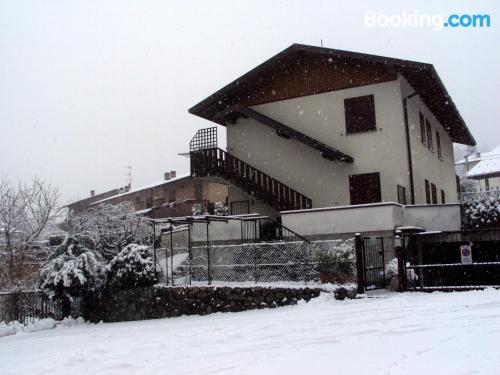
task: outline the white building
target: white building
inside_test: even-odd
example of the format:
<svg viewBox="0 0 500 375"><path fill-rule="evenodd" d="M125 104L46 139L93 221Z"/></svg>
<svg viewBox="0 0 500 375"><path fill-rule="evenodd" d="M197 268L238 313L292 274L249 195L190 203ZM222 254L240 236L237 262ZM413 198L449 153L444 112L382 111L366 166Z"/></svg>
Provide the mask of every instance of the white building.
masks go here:
<svg viewBox="0 0 500 375"><path fill-rule="evenodd" d="M227 128L227 151L211 148L191 153L193 175L221 178L230 182L229 203L233 214L256 213L278 216L280 211L390 202L408 205L454 203L458 200L453 151L453 142L474 146L475 141L432 65L358 53L294 44L223 88L190 109L192 113Z"/></svg>
<svg viewBox="0 0 500 375"><path fill-rule="evenodd" d="M477 181L476 187L480 191L485 191L500 190L500 144L496 148L489 152L475 154L466 157L456 163L457 168L464 178L472 179Z"/></svg>

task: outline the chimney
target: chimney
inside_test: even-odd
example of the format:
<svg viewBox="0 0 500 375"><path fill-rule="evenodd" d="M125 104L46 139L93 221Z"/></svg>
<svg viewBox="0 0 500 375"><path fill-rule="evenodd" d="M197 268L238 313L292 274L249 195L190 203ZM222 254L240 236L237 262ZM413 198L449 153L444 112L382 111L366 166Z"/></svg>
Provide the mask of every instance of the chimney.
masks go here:
<svg viewBox="0 0 500 375"><path fill-rule="evenodd" d="M125 192L129 192L130 190L130 185L126 185L125 187L124 185L124 190Z"/></svg>
<svg viewBox="0 0 500 375"><path fill-rule="evenodd" d="M171 173L169 172L165 172L164 174L164 178L165 180L169 180L171 177Z"/></svg>
<svg viewBox="0 0 500 375"><path fill-rule="evenodd" d="M95 190L91 190L90 192L90 196L93 197L95 196Z"/></svg>
<svg viewBox="0 0 500 375"><path fill-rule="evenodd" d="M176 171L170 171L170 177L172 178L176 178Z"/></svg>

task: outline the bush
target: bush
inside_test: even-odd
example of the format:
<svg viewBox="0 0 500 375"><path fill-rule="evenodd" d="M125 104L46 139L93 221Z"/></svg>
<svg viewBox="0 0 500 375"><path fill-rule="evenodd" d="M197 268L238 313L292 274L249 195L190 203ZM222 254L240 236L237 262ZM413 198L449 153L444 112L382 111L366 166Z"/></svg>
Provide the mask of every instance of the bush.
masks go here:
<svg viewBox="0 0 500 375"><path fill-rule="evenodd" d="M495 196L483 195L470 200L465 201L463 204L463 225L465 229L473 229L498 227L500 224L500 196Z"/></svg>
<svg viewBox="0 0 500 375"><path fill-rule="evenodd" d="M108 286L113 289L127 289L137 287L142 287L154 285L157 281L152 257L152 253L149 247L135 244L130 244L121 250L111 261L106 267Z"/></svg>
<svg viewBox="0 0 500 375"><path fill-rule="evenodd" d="M353 266L355 262L353 251L341 249L334 252L320 252L318 256L318 264L316 268L317 272L328 274L333 276L333 280L339 283L344 283L351 275L353 271Z"/></svg>
<svg viewBox="0 0 500 375"><path fill-rule="evenodd" d="M103 286L105 279L105 271L102 257L91 248L87 247L94 245L86 235L74 235L72 236L67 236L63 242L56 250L55 254L48 264L43 267L41 271L41 280L40 285L42 289L49 290L53 296L79 296L96 290Z"/></svg>

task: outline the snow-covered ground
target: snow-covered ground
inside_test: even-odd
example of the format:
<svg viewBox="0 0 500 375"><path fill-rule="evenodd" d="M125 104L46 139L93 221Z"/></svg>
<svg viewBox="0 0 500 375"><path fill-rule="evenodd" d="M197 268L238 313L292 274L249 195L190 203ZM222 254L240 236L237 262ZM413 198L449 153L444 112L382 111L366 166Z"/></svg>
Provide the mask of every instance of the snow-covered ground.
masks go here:
<svg viewBox="0 0 500 375"><path fill-rule="evenodd" d="M307 303L276 309L121 323L61 327L45 331L26 333L0 338L0 374L86 374L93 373L116 374L309 374L323 373L342 374L500 374L500 291L486 290L459 293L405 294L378 293L367 299L335 301L329 293Z"/></svg>

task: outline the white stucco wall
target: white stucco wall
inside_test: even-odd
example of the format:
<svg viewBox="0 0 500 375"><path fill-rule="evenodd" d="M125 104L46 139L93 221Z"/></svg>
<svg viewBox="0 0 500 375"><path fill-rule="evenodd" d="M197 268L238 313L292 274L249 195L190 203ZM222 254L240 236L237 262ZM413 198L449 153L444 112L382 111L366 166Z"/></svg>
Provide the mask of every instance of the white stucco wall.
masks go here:
<svg viewBox="0 0 500 375"><path fill-rule="evenodd" d="M421 227L428 231L457 231L461 229L461 223L460 204L433 205L425 205L405 206L404 212L405 216L404 223L409 226L416 226Z"/></svg>
<svg viewBox="0 0 500 375"><path fill-rule="evenodd" d="M349 183L349 174L380 172L382 201L397 201L397 184L408 187L408 180L400 81L393 81L336 91L259 105L254 109L288 126L323 142L353 157L354 164L324 160L318 151L297 141L283 138L276 135L274 130L252 119L239 119L236 125L227 125L227 150L234 155L300 192L312 199L313 207L326 207L350 204ZM346 135L344 107L344 98L374 94L375 103L376 131Z"/></svg>
<svg viewBox="0 0 500 375"><path fill-rule="evenodd" d="M437 191L438 203L441 203L440 189L444 189L446 197L446 203L454 203L458 201L458 196L455 176L453 143L448 133L435 117L418 95L409 99L407 104L408 108L408 117L410 132L415 192L415 204L426 204L425 183L425 178L436 185ZM426 119L431 123L434 148L432 152L421 140L419 112L420 110ZM402 76L398 76L401 83L402 96L404 97L415 92L415 91ZM442 157L438 157L436 138L436 130L440 132Z"/></svg>

